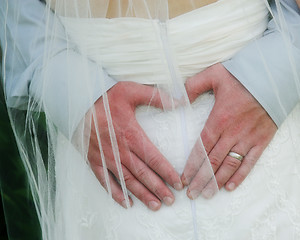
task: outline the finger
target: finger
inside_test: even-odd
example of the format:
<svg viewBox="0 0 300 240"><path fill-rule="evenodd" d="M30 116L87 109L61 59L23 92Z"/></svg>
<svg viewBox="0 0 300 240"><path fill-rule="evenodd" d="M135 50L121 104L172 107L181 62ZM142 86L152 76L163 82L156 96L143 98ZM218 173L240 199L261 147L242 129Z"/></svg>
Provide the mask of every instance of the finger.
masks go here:
<svg viewBox="0 0 300 240"><path fill-rule="evenodd" d="M206 73L206 71L204 71L188 79L187 80L185 84L186 90L191 103L200 95L203 93L208 91L212 89L212 82Z"/></svg>
<svg viewBox="0 0 300 240"><path fill-rule="evenodd" d="M215 175L218 185L219 189L223 187L234 174L242 164L242 161L235 158L231 156L227 155L224 160L222 164L218 170ZM240 144L235 145L230 151L240 154L242 156L246 156L249 150L247 150L252 148L248 145L250 144L242 143L238 143Z"/></svg>
<svg viewBox="0 0 300 240"><path fill-rule="evenodd" d="M117 164L117 161L114 157L113 153L110 151L104 153L105 161L108 168L113 175L120 183L123 182L126 186L126 188L150 209L156 211L161 207L161 203L159 199L152 193L138 180L133 175L122 163L131 163L129 149L123 145L119 145L120 155L120 159L121 165ZM119 182L117 185L119 190L118 194L120 194L120 191L123 192L121 188ZM96 162L92 168L94 169L99 163ZM105 187L107 183L102 181ZM118 170L117 165L122 169Z"/></svg>
<svg viewBox="0 0 300 240"><path fill-rule="evenodd" d="M125 134L125 136L128 146L131 150L134 153L144 162L157 174L166 182L177 190L181 190L183 187L179 175L174 168L160 152L156 147L149 139L136 121L135 127L128 130Z"/></svg>
<svg viewBox="0 0 300 240"><path fill-rule="evenodd" d="M188 160L181 178L185 186L189 185L193 177L195 176L199 169L203 161L207 158L207 154L209 154L218 141L220 137L221 132L216 131L214 125L214 120L213 113L211 113L201 133L201 139L198 139L195 145L192 150Z"/></svg>
<svg viewBox="0 0 300 240"><path fill-rule="evenodd" d="M126 188L150 209L156 211L161 207L161 203L159 199L144 186L140 181L135 178L132 174L125 166L121 165L121 172L118 171L117 164L115 160L108 160L110 159L114 159L113 153L106 152L105 156L107 167L113 175L119 182L124 181ZM113 197L113 198L118 200L120 204L121 194L128 194L123 192L119 184L114 180L114 185L110 185ZM122 163L126 162L130 162L129 157L129 151L122 151L125 149L120 149L120 155ZM107 185L104 177L104 173L101 174L102 171L96 171L100 173L98 174L100 183L107 189ZM96 163L91 166L94 172L99 166L100 170L104 168ZM121 203L123 207L126 202L124 202L125 198L124 199Z"/></svg>
<svg viewBox="0 0 300 240"><path fill-rule="evenodd" d="M219 169L230 150L233 148L235 141L235 140L233 137L221 136L213 148L210 152L208 156L208 157L214 173L216 173L218 169Z"/></svg>
<svg viewBox="0 0 300 240"><path fill-rule="evenodd" d="M123 207L126 208L127 208L133 205L133 203L132 199L128 196L129 200L129 206L127 202L126 202L124 194L128 194L126 193L124 193L121 188L117 181L115 180L111 173L111 172L108 171L108 179L105 178L105 173L103 167L95 165L91 165L91 167L96 177L100 183L106 190L106 191L110 191L107 189L111 188L110 189L112 196L112 198ZM108 181L109 182L109 188L108 186Z"/></svg>
<svg viewBox="0 0 300 240"><path fill-rule="evenodd" d="M135 106L142 105L148 105L159 108L164 109L164 108L169 109L178 105L178 101L169 96L167 93L155 87L144 85L138 84L136 88L132 89L134 91L132 96L135 96L134 100L134 104Z"/></svg>
<svg viewBox="0 0 300 240"><path fill-rule="evenodd" d="M182 181L185 186L189 185L193 178L197 173L199 171L202 173L207 170L205 166L201 171L203 161L205 160L210 162L214 173L219 167L224 159L231 148L233 144L231 140L227 140L222 137L219 141L217 140L212 144L213 140L209 137L204 137L205 143L207 147L206 148L201 144L201 140L197 140L196 144L194 147L185 167L182 177ZM206 154L204 148L211 152L208 156L208 160ZM206 130L202 130L202 136L206 136ZM210 150L214 144L216 146L211 150Z"/></svg>
<svg viewBox="0 0 300 240"><path fill-rule="evenodd" d="M194 147L193 148L189 157L183 173L181 178L185 186L189 185L192 179L198 171L203 161L207 158L207 154L209 154L211 150L215 145L218 141L220 134L214 130L210 130L214 128L212 123L210 123L214 120L210 117L209 117L201 133L201 139L198 139Z"/></svg>
<svg viewBox="0 0 300 240"><path fill-rule="evenodd" d="M217 127L218 125L218 123L214 120L217 119L214 115L214 107L208 118L202 131L201 132L201 138L202 142L207 154L209 154L218 141L221 136L222 132L222 130Z"/></svg>
<svg viewBox="0 0 300 240"><path fill-rule="evenodd" d="M204 161L201 167L195 176L192 180L188 188L187 192L187 196L191 199L196 199L201 193L205 187L210 181L214 179L214 176L209 162L208 161ZM217 189L217 185L215 184L214 188Z"/></svg>
<svg viewBox="0 0 300 240"><path fill-rule="evenodd" d="M213 177L214 173L218 170L230 149L231 149L233 145L233 141L231 138L221 137L215 146L211 151L209 155L207 160L202 164L198 171L196 175L192 180L189 187L187 194L189 198L194 199L198 197L205 188L205 192L203 195L209 198L215 193L218 188L215 181ZM211 184L208 183L211 182Z"/></svg>
<svg viewBox="0 0 300 240"><path fill-rule="evenodd" d="M244 158L241 165L235 173L229 180L226 184L226 189L230 191L233 191L236 187L240 185L245 178L246 178L257 161L261 155L263 151L260 146L256 146L251 149Z"/></svg>
<svg viewBox="0 0 300 240"><path fill-rule="evenodd" d="M207 199L211 199L219 190L217 183L215 178L212 178L209 182L204 188L201 192L201 196L202 196Z"/></svg>
<svg viewBox="0 0 300 240"><path fill-rule="evenodd" d="M143 162L133 153L131 153L130 156L130 162L125 164L124 164L128 169L136 178L137 179L154 194L167 205L172 205L175 199L172 192L170 190L158 175L156 174Z"/></svg>
<svg viewBox="0 0 300 240"><path fill-rule="evenodd" d="M161 207L161 203L159 199L146 188L141 182L137 180L125 166L122 166L122 172L124 181L128 190L134 195L142 202L151 210L153 211L157 211ZM115 168L112 172L118 178L119 182L121 178Z"/></svg>
<svg viewBox="0 0 300 240"><path fill-rule="evenodd" d="M193 148L185 166L183 173L181 177L182 182L185 186L189 185L191 181L198 171L205 160L208 161L208 159L205 150L203 146L200 138L198 138Z"/></svg>
<svg viewBox="0 0 300 240"><path fill-rule="evenodd" d="M214 107L213 109L209 116L201 133L201 139L198 139L195 145L192 150L188 160L181 178L185 186L189 185L192 179L198 171L200 166L201 165L203 160L207 158L206 154L209 154L218 141L220 137L222 132L217 128L214 126L218 126L215 120L214 113ZM203 146L205 151L204 153L203 151Z"/></svg>

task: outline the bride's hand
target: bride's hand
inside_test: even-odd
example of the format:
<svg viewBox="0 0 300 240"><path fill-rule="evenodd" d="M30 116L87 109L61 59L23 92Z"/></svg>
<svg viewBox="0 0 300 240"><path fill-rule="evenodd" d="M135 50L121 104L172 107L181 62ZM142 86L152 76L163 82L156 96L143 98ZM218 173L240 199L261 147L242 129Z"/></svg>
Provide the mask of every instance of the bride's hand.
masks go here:
<svg viewBox="0 0 300 240"><path fill-rule="evenodd" d="M222 64L216 64L202 72L189 79L186 84L186 88L190 101L193 102L198 96L207 91L213 90L215 97L215 103L206 123L201 133L201 137L205 149L208 155L219 188L224 187L230 191L234 190L246 177L258 159L273 137L277 129L275 124L267 113L251 94L243 87L241 83L224 68ZM182 180L185 185L189 185L187 192L189 198L194 199L202 193L205 197L210 197L215 193L211 191L213 182L207 183L208 179L203 178L206 169L200 166L200 160L195 161L194 147L182 175ZM241 161L231 156L228 156L229 152L235 152L245 157Z"/></svg>
<svg viewBox="0 0 300 240"><path fill-rule="evenodd" d="M118 148L122 171L127 189L152 210L159 210L162 201L167 205L171 205L174 201L174 195L166 185L163 180L178 190L183 188L179 175L171 165L151 142L146 135L138 123L135 117L135 108L139 105L151 105L157 107L162 108L161 98L158 92L155 88L131 82L120 82L108 91L107 94L111 116ZM94 106L96 113L96 128L93 119L92 122L88 158L92 169L102 186L107 189L103 164L97 136L97 130L100 137L103 154L108 170L108 176L110 180L110 187L113 199L121 205L126 208L126 204L123 192L119 183L120 179L114 153L112 149L112 141L108 125L108 119L103 102L103 96L96 101ZM132 205L132 201L129 197L130 205Z"/></svg>

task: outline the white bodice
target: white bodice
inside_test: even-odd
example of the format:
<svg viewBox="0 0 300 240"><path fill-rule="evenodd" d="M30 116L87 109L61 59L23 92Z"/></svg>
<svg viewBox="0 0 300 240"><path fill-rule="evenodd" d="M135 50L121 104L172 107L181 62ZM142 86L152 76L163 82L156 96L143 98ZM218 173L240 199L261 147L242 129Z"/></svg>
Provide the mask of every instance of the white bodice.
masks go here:
<svg viewBox="0 0 300 240"><path fill-rule="evenodd" d="M133 81L145 84L154 84L167 83L171 81L168 70L168 64L173 64L178 72L178 77L185 81L187 77L192 76L209 66L228 59L244 46L262 34L266 28L268 12L263 0L220 0L214 3L168 20L164 23L156 19L128 18L116 18L112 19L100 18L85 19L61 18L71 39L75 42L80 52L101 65L116 81ZM170 49L170 57L166 52L166 47Z"/></svg>

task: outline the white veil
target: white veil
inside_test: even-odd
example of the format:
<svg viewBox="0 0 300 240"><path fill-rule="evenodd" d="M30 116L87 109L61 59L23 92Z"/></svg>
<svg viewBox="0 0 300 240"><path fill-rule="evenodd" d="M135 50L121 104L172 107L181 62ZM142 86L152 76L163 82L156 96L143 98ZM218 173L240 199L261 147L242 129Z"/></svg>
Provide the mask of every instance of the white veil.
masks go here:
<svg viewBox="0 0 300 240"><path fill-rule="evenodd" d="M44 239L64 239L62 232L67 235L70 210L73 195L68 193L69 187L80 193L93 187L84 185L97 180L98 187L106 189L109 200L97 199L109 212L102 215L109 219L122 211L117 202L129 211L141 202L155 210L162 206L150 206L145 196L152 195L161 205L171 205L174 200L164 198L162 191L177 201L177 190L181 189L181 175L187 162L196 169L203 169L196 195L209 191L211 195L218 194L219 189L214 173L200 137L200 133L215 101L212 92L205 93L192 104L185 87L185 81L208 67L221 62L230 70L230 58L240 60L242 51L248 51L247 46L256 44L259 63L250 58L248 62L253 63L253 79L261 72L266 72L268 77L254 93L255 84L242 83L263 106L279 127L299 101L300 53L299 10L295 9L296 2L275 0L270 7L267 0L243 1L221 0L217 1L187 0L49 0L44 3L37 0L4 0L0 4L2 63L2 75L9 115L23 162L25 167ZM278 49L264 48L258 42L269 37L273 32L277 32L282 44ZM196 205L193 199L189 208L196 240L198 235ZM294 138L293 131L300 123L284 123L290 131L285 138ZM291 142L295 161L300 158L296 140ZM279 67L275 61L276 55L281 53L283 48L285 54ZM271 104L261 99L263 92L272 96ZM232 74L240 80L250 78L232 70ZM117 101L130 100L130 105L115 105ZM277 70L286 72L286 79L277 76ZM143 194L134 194L136 188L143 188ZM196 25L199 17L205 18L201 26ZM274 54L274 63L268 59L266 54ZM219 14L213 21L210 14ZM246 67L241 59L239 68ZM187 26L195 29L191 34ZM86 172L78 171L85 166ZM183 15L189 24L182 20ZM181 48L181 42L187 43ZM161 183L163 187L155 189Z"/></svg>

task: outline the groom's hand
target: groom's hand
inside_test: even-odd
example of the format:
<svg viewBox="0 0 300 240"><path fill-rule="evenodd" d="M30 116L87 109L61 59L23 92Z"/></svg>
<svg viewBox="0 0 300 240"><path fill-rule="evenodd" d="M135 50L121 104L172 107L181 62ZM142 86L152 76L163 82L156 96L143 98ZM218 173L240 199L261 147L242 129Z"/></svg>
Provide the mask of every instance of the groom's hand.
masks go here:
<svg viewBox="0 0 300 240"><path fill-rule="evenodd" d="M215 175L218 186L220 188L225 185L227 190L233 190L243 181L273 137L277 129L275 124L267 113L251 94L241 85L241 83L224 68L222 64L216 64L202 72L189 79L186 84L186 88L190 101L193 102L198 96L207 91L213 90L215 97L215 103L206 123L201 133L201 138ZM211 197L214 193L212 191L214 182L208 178L204 178L206 169L201 166L201 159L196 159L196 148L194 147L183 172L182 179L184 185L189 185L187 192L188 198L195 199L201 193L206 197ZM242 161L227 155L232 151L244 156Z"/></svg>
<svg viewBox="0 0 300 240"><path fill-rule="evenodd" d="M107 97L109 104L109 109L104 108L105 96L98 99L94 105L96 113L92 119L90 141L88 155L89 162L94 173L103 187L108 190L105 174L106 166L108 170L108 175L110 187L113 199L124 207L127 208L123 191L119 183L121 178L120 173L122 173L127 189L152 210L159 210L162 201L167 205L171 205L174 201L174 196L171 191L164 182L165 181L171 186L178 190L183 188L179 175L172 166L157 149L148 138L138 123L135 117L135 110L138 105L149 105L162 108L161 97L156 88L146 86L131 82L119 82L107 92ZM114 129L110 129L109 116ZM111 145L114 140L117 144L115 146ZM129 197L130 205L132 205L132 201ZM164 96L169 100L167 96Z"/></svg>

